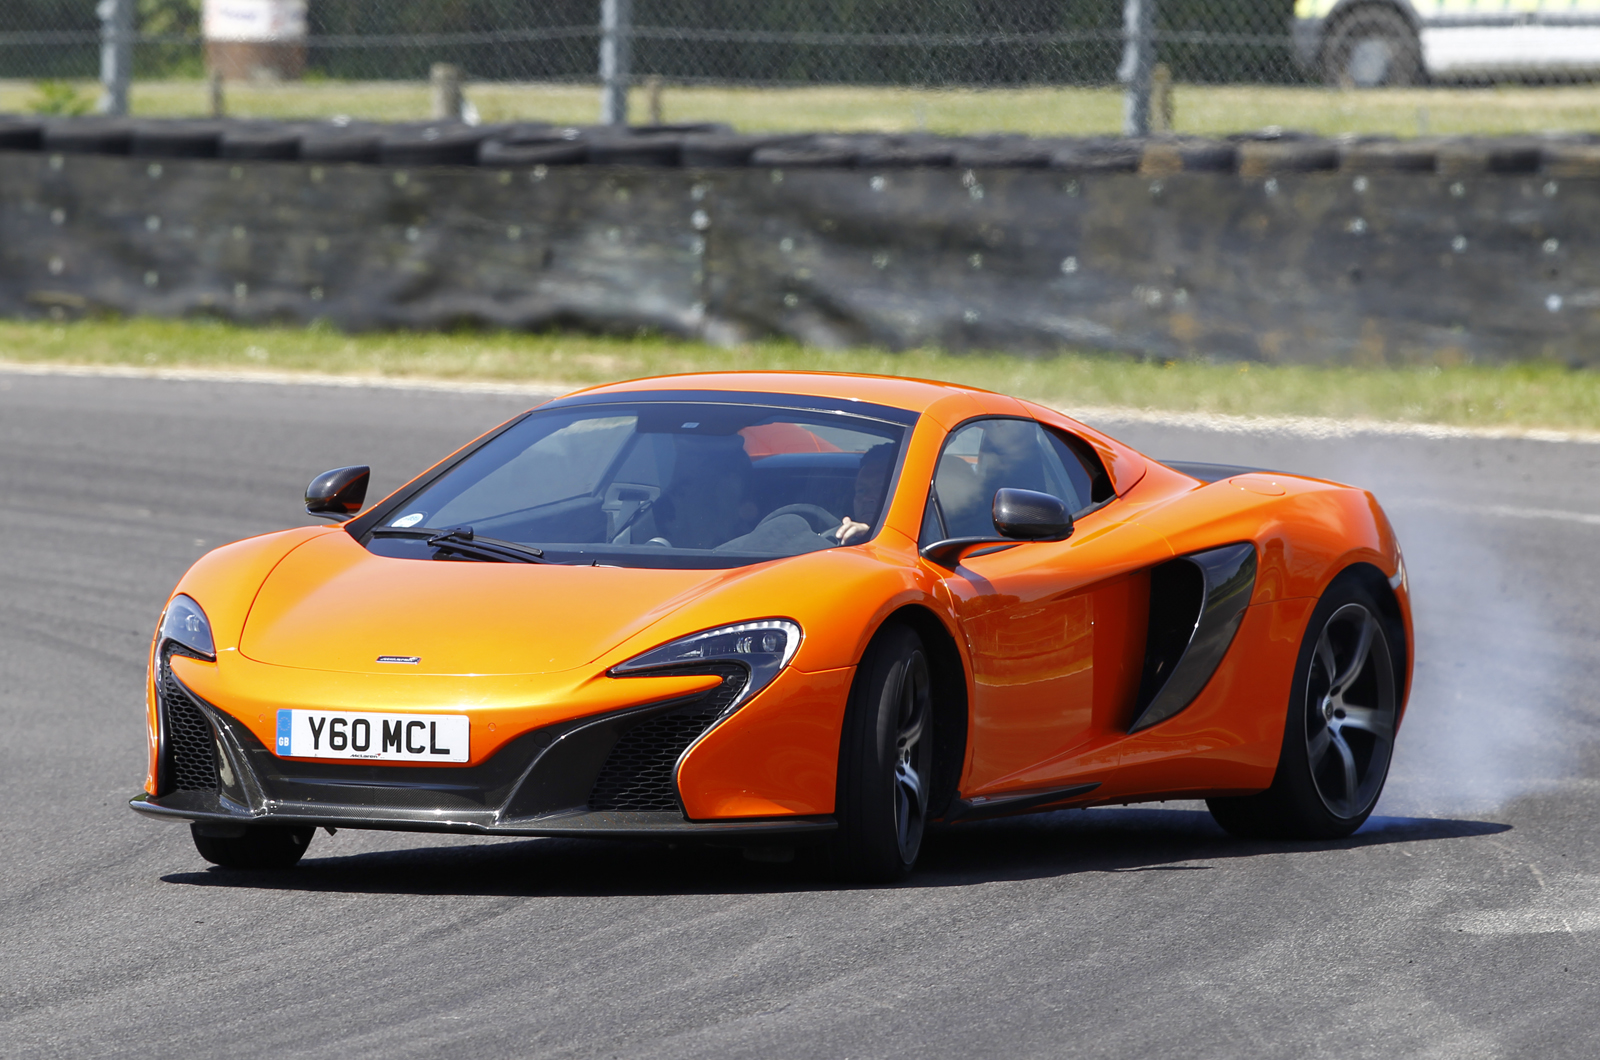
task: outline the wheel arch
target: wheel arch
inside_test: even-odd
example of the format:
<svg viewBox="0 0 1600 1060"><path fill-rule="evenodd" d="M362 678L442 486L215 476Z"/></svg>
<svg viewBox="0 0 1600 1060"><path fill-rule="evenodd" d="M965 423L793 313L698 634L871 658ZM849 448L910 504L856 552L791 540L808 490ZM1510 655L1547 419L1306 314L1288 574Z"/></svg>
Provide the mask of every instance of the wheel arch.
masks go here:
<svg viewBox="0 0 1600 1060"><path fill-rule="evenodd" d="M1415 32L1420 34L1423 19L1413 6L1405 0L1344 0L1332 9L1326 17L1321 41L1318 51L1318 61L1322 61L1328 39L1339 26L1356 15L1368 11L1384 10L1399 14Z"/></svg>
<svg viewBox="0 0 1600 1060"><path fill-rule="evenodd" d="M1341 584L1354 584L1369 592L1378 604L1390 634L1391 648L1398 655L1394 660L1399 708L1403 716L1409 689L1411 666L1411 646L1407 634L1407 626L1399 599L1389 580L1377 566L1365 561L1356 561L1344 567L1331 579L1321 595L1325 595Z"/></svg>
<svg viewBox="0 0 1600 1060"><path fill-rule="evenodd" d="M1413 5L1405 0L1344 0L1326 15L1317 45L1315 56L1316 70L1325 70L1329 55L1328 50L1330 42L1338 30L1351 19L1365 12L1384 11L1399 15L1418 37L1419 46L1423 26L1421 17Z"/></svg>
<svg viewBox="0 0 1600 1060"><path fill-rule="evenodd" d="M897 609L885 618L873 635L873 641L887 628L897 625L908 627L918 635L927 651L932 678L934 722L934 786L929 801L929 817L935 819L943 817L958 794L959 782L965 765L969 724L969 674L956 637L936 613L924 606L912 603Z"/></svg>

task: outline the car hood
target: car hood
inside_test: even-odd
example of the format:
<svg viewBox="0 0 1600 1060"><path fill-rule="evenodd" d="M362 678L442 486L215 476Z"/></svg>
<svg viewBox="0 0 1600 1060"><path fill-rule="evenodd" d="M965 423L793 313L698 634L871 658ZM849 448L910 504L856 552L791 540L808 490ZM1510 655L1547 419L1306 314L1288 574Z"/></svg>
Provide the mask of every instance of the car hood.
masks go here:
<svg viewBox="0 0 1600 1060"><path fill-rule="evenodd" d="M242 655L261 663L337 672L475 675L553 673L588 664L693 598L740 574L738 570L657 570L586 566L473 562L436 562L375 556L343 532L322 536L291 552L265 579L247 618L238 647ZM382 657L416 662L380 662Z"/></svg>

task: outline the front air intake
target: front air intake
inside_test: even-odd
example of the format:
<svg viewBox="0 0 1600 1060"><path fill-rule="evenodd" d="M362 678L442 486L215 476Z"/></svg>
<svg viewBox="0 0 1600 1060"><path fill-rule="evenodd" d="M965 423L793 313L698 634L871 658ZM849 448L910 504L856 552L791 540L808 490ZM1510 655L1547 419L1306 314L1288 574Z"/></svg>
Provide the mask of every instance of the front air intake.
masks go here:
<svg viewBox="0 0 1600 1060"><path fill-rule="evenodd" d="M723 683L689 704L642 718L620 736L599 773L589 799L590 810L621 812L682 812L675 777L677 762L686 750L720 718L748 681L748 671L739 664L724 665L673 671L677 674L719 674Z"/></svg>
<svg viewBox="0 0 1600 1060"><path fill-rule="evenodd" d="M218 787L215 741L210 725L199 708L164 664L158 686L163 754L163 788L168 791L217 791Z"/></svg>

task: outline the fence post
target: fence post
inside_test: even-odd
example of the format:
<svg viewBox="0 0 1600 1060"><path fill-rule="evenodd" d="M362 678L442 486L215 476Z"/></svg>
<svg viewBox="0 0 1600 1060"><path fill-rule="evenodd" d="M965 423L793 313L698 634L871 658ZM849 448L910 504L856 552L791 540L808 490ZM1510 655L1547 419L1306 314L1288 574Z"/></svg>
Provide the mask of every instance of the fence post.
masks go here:
<svg viewBox="0 0 1600 1060"><path fill-rule="evenodd" d="M601 125L627 125L627 83L632 75L634 64L634 0L600 0L600 118Z"/></svg>
<svg viewBox="0 0 1600 1060"><path fill-rule="evenodd" d="M135 0L101 0L96 10L101 20L101 72L102 94L97 106L99 112L106 115L125 116L129 108L129 92L132 70Z"/></svg>
<svg viewBox="0 0 1600 1060"><path fill-rule="evenodd" d="M632 0L601 0L601 34L599 60L602 91L600 123L608 125L626 126L628 122L628 91L631 72L632 22Z"/></svg>
<svg viewBox="0 0 1600 1060"><path fill-rule="evenodd" d="M433 63L430 72L431 96L431 116L433 120L456 122L462 120L464 99L462 92L462 77L460 68L454 64Z"/></svg>
<svg viewBox="0 0 1600 1060"><path fill-rule="evenodd" d="M1149 135L1151 83L1155 55L1154 28L1156 0L1124 0L1124 50L1118 78L1125 84L1123 134L1131 138Z"/></svg>

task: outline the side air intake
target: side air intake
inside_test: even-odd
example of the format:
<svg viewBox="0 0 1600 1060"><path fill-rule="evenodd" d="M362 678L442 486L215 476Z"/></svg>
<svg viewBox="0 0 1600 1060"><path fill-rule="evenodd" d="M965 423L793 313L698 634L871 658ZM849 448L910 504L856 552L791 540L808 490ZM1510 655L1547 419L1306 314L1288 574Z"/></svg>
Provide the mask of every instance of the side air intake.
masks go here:
<svg viewBox="0 0 1600 1060"><path fill-rule="evenodd" d="M1180 713L1200 694L1230 647L1253 592L1257 563L1254 545L1242 543L1180 557L1152 570L1150 611L1145 662L1131 732L1142 730Z"/></svg>

